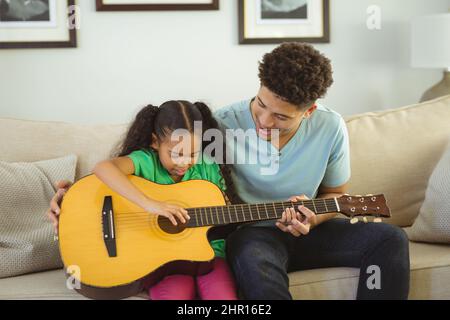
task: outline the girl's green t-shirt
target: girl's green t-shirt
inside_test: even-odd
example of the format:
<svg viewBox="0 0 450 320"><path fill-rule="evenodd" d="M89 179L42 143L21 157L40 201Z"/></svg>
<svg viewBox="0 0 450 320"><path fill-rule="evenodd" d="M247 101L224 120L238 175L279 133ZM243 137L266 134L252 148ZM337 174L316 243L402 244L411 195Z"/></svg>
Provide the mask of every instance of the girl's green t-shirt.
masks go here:
<svg viewBox="0 0 450 320"><path fill-rule="evenodd" d="M142 149L131 153L128 156L133 162L135 170L134 175L138 176L159 184L174 184L175 182L171 177L167 170L162 166L157 153L150 149ZM219 165L205 156L202 156L197 163L188 170L181 179L181 181L195 180L206 180L211 182L218 186L222 191L226 190L225 182L220 172ZM220 257L225 258L225 239L218 239L210 242L216 257Z"/></svg>

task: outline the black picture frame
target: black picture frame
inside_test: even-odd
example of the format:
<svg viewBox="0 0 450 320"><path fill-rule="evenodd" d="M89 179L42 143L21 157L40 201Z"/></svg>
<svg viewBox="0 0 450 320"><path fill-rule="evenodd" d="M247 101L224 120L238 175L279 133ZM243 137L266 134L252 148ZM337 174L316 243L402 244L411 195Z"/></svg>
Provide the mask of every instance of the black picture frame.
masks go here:
<svg viewBox="0 0 450 320"><path fill-rule="evenodd" d="M197 3L193 0L192 3L182 3L178 4L174 3L168 4L159 3L157 4L153 3L143 4L135 4L129 1L126 1L122 4L105 4L103 0L96 0L96 10L99 11L173 11L196 10L219 10L219 0L210 0L210 3L205 4L203 3Z"/></svg>
<svg viewBox="0 0 450 320"><path fill-rule="evenodd" d="M70 29L68 28L68 33L69 37L67 40L57 41L0 41L0 49L22 49L45 48L77 48L77 35L76 28L74 27ZM72 6L76 5L76 0L67 0L67 6L66 10L68 13L68 17L72 16L68 9Z"/></svg>
<svg viewBox="0 0 450 320"><path fill-rule="evenodd" d="M245 6L245 2L250 0L238 0L238 16L239 24L238 28L239 34L239 44L277 44L285 42L297 42L320 43L330 43L330 0L313 0L316 1L322 1L322 27L323 32L322 36L318 37L280 37L276 38L272 37L256 38L251 38L246 36L245 32L245 28L247 21L246 22Z"/></svg>

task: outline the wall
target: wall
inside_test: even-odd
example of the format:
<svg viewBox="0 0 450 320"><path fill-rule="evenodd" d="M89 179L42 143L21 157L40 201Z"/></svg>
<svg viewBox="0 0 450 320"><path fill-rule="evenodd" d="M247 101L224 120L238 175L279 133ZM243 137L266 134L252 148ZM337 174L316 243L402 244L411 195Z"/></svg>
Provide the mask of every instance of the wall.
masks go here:
<svg viewBox="0 0 450 320"><path fill-rule="evenodd" d="M78 49L66 49L0 50L0 117L64 121L79 123L125 123L146 103L158 104L169 99L205 100L214 108L254 96L258 88L257 63L264 53L273 49L276 45L237 45L237 0L220 0L220 11L172 12L96 12L94 1L78 0L81 10L81 28L78 32ZM450 0L331 0L331 43L315 46L333 60L335 83L322 103L345 115L380 109L397 107L417 102L424 91L440 79L441 70L413 69L409 63L409 22L413 17L430 13L446 12L450 6ZM372 4L380 6L382 15L382 29L371 31L366 27L367 8Z"/></svg>

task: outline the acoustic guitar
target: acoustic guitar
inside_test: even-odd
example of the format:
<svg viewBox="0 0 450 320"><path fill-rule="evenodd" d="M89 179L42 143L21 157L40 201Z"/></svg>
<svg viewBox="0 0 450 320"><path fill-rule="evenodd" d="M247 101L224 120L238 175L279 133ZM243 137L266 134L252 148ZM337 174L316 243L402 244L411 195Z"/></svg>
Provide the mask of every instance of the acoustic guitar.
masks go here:
<svg viewBox="0 0 450 320"><path fill-rule="evenodd" d="M357 216L371 216L377 219L391 216L384 195L350 196L346 195L338 198L309 200L294 202L289 201L252 204L225 205L225 200L221 191L215 184L202 180L194 180L168 185L160 185L136 176L129 176L129 180L147 196L153 199L178 205L186 209L191 218L185 225L180 222L175 227L167 218L146 212L141 208L113 191L93 174L79 180L71 187L63 198L59 223L59 245L67 276L73 281L76 290L87 297L99 299L118 299L135 295L142 290L144 284L152 284L169 274L203 274L210 270L214 252L208 240L211 231L220 227L265 220L279 219L286 208L303 205L318 214L338 212L352 218L352 223L357 221Z"/></svg>

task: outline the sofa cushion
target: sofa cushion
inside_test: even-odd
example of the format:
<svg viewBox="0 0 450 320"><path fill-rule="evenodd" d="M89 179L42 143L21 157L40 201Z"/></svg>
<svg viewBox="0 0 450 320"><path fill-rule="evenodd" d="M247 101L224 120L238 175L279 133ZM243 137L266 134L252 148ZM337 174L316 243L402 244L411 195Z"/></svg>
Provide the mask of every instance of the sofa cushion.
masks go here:
<svg viewBox="0 0 450 320"><path fill-rule="evenodd" d="M4 161L13 162L24 161L29 162L55 158L70 154L74 154L78 157L78 162L76 174L76 180L90 173L97 162L109 158L112 150L116 147L126 129L126 125L80 125L61 122L20 120L14 119L0 119L0 135L2 139L0 146L0 160Z"/></svg>
<svg viewBox="0 0 450 320"><path fill-rule="evenodd" d="M435 243L450 243L450 154L450 143L441 160L439 161L430 178L426 193L425 199L420 209L420 212L412 227L406 229L409 239L415 241L419 241Z"/></svg>
<svg viewBox="0 0 450 320"><path fill-rule="evenodd" d="M450 246L410 242L411 272L410 299L450 299L450 260ZM324 268L289 273L290 285L290 291L294 299L355 299L358 282L359 269L351 268ZM84 297L66 287L66 280L63 269L10 278L0 279L0 299L84 299ZM142 293L129 299L148 299L147 293Z"/></svg>
<svg viewBox="0 0 450 320"><path fill-rule="evenodd" d="M66 283L67 279L63 270L59 269L60 270L55 270L31 274L10 278L0 279L0 300L9 299L34 299L57 300L85 300L88 299L78 293L74 289L69 289ZM146 295L142 294L135 297L130 297L131 300L138 299L146 299Z"/></svg>
<svg viewBox="0 0 450 320"><path fill-rule="evenodd" d="M352 176L350 182L349 194L369 194L384 193L392 212L392 218L385 221L400 226L410 226L415 220L425 196L425 192L430 175L442 155L450 136L450 95L427 102L397 109L375 112L371 112L346 118L350 141Z"/></svg>
<svg viewBox="0 0 450 320"><path fill-rule="evenodd" d="M63 158L29 163L11 163L0 161L0 179L1 183L0 204L0 278L62 267L58 244L53 239L53 227L45 214L55 190L53 186L55 182L64 179L69 181L75 178L76 157L72 155Z"/></svg>

